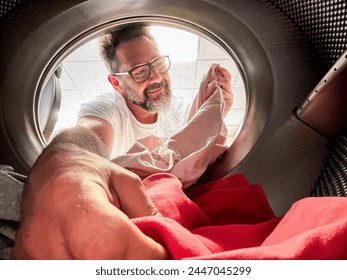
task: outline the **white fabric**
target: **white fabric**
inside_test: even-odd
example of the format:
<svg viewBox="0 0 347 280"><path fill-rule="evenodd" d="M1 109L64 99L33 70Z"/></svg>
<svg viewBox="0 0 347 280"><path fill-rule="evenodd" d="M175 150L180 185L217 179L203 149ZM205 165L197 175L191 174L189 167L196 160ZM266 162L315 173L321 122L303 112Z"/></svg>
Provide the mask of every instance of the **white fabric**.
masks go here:
<svg viewBox="0 0 347 280"><path fill-rule="evenodd" d="M158 117L157 122L152 124L143 124L139 122L128 108L123 97L115 91L113 92L104 92L91 101L83 104L79 111L78 117L89 116L94 116L102 118L111 124L115 134L111 158L126 153L132 146L136 140L152 135L165 139L182 127L185 119L177 114L179 106L175 100L170 111L164 114L159 114Z"/></svg>
<svg viewBox="0 0 347 280"><path fill-rule="evenodd" d="M227 150L226 140L227 130L223 120L224 101L221 88L217 86L213 86L216 76L215 71L216 65L212 65L209 72L202 81L199 92L190 112L187 124L179 131L166 140L153 136L149 136L136 142L126 154L116 157L112 161L117 164L133 171L140 176L145 177L155 173L164 172L168 172L173 174L179 178L184 188L189 186L197 181L209 165L213 163L221 154Z"/></svg>

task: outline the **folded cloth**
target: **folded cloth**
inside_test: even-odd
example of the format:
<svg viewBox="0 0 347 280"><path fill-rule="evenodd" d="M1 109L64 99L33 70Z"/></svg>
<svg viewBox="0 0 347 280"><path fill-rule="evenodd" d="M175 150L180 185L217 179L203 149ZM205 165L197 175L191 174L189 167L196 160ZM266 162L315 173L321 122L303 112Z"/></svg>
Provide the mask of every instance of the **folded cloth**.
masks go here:
<svg viewBox="0 0 347 280"><path fill-rule="evenodd" d="M181 181L183 189L189 186L197 181L207 168L211 164L223 153L227 150L226 140L227 134L227 129L223 120L224 100L222 94L221 88L214 83L216 79L216 66L214 63L202 81L199 92L190 112L188 121L182 129L167 139L162 139L155 136L151 136L137 141L135 143L126 154L116 157L111 161L134 172L143 178L155 173L166 172L173 174Z"/></svg>
<svg viewBox="0 0 347 280"><path fill-rule="evenodd" d="M156 174L145 179L144 183L152 199L164 217L145 217L133 219L134 223L147 235L166 247L172 259L347 259L347 198L337 197L305 198L295 203L289 211L282 217L275 217L260 186L250 185L243 176L239 174L222 179L182 191L181 184L177 178L171 174Z"/></svg>
<svg viewBox="0 0 347 280"><path fill-rule="evenodd" d="M26 177L22 175L17 173L10 167L5 165L1 165L0 168L0 259L8 259L9 257L10 251L14 243L15 237L15 233L18 227L20 215L20 208L21 198L24 182Z"/></svg>

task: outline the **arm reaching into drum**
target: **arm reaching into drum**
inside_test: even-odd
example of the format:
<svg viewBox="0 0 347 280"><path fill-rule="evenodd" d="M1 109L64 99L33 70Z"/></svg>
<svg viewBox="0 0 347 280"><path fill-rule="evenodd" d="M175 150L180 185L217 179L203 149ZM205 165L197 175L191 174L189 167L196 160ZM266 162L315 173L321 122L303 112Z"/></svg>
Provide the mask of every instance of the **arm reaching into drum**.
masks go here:
<svg viewBox="0 0 347 280"><path fill-rule="evenodd" d="M20 227L17 233L15 246L13 252L13 258L19 259L163 259L167 257L165 249L153 240L145 235L131 222L130 218L153 215L160 215L152 202L145 192L144 186L138 176L77 145L69 143L62 143L61 139L65 137L64 131L58 138L59 142L55 141L44 151L36 162L29 175L23 196ZM84 130L87 138L93 137L87 129L73 128L68 133L70 139L77 135L81 136ZM99 140L95 137L94 147L88 143L89 148L95 149Z"/></svg>

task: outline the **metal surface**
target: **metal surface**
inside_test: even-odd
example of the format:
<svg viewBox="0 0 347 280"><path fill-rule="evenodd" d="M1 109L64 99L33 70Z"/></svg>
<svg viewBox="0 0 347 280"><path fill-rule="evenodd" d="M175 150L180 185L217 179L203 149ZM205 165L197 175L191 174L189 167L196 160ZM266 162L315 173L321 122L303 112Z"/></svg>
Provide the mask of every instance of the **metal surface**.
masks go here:
<svg viewBox="0 0 347 280"><path fill-rule="evenodd" d="M311 192L310 196L347 196L347 131L345 133L336 138L331 144L329 154L322 170L321 174L318 179L314 187Z"/></svg>
<svg viewBox="0 0 347 280"><path fill-rule="evenodd" d="M347 129L347 50L336 62L330 70L313 90L303 104L299 108L297 111L297 117L302 121L320 133L330 138L333 138L340 134Z"/></svg>
<svg viewBox="0 0 347 280"><path fill-rule="evenodd" d="M293 0L270 0L275 6L289 17L303 33L306 39L312 45L312 49L320 59L322 66L320 70L322 76L327 72L347 48L347 0L307 0L303 1Z"/></svg>
<svg viewBox="0 0 347 280"><path fill-rule="evenodd" d="M40 96L38 104L38 116L39 128L43 135L45 139L49 139L51 135L54 130L58 117L61 105L61 88L59 79L62 71L62 67L59 67L49 79L44 87L40 93Z"/></svg>

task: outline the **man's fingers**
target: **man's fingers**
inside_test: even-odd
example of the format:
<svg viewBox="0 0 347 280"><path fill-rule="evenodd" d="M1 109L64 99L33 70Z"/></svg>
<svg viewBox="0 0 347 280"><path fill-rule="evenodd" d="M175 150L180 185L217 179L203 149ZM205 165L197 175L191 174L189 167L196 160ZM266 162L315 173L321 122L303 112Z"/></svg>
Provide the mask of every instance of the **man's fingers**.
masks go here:
<svg viewBox="0 0 347 280"><path fill-rule="evenodd" d="M206 99L207 99L214 94L219 87L219 86L215 80L212 81L212 82L207 85L206 92Z"/></svg>
<svg viewBox="0 0 347 280"><path fill-rule="evenodd" d="M83 200L83 204L79 204L81 207L75 207L69 211L70 219L64 218L61 227L65 239L64 244L72 259L131 259L166 258L166 254L165 249L145 235L136 227L125 213L113 205L105 201L104 195L96 193L97 194L90 193Z"/></svg>
<svg viewBox="0 0 347 280"><path fill-rule="evenodd" d="M227 92L231 92L231 75L228 70L220 66L217 66L216 70L217 82L220 87L225 91Z"/></svg>
<svg viewBox="0 0 347 280"><path fill-rule="evenodd" d="M159 212L150 198L146 193L146 191L142 181L137 175L131 172L120 167L118 167L111 173L110 184L111 184L110 188L113 188L117 195L119 200L120 208L129 218L133 218L145 216L155 216L159 214ZM118 169L118 168L122 169L121 174Z"/></svg>
<svg viewBox="0 0 347 280"><path fill-rule="evenodd" d="M220 87L225 91L230 92L231 90L231 80L229 79L224 78L220 76L217 76L217 82Z"/></svg>
<svg viewBox="0 0 347 280"><path fill-rule="evenodd" d="M223 77L230 80L231 79L231 75L229 71L225 68L219 65L216 68L217 73L221 75Z"/></svg>

